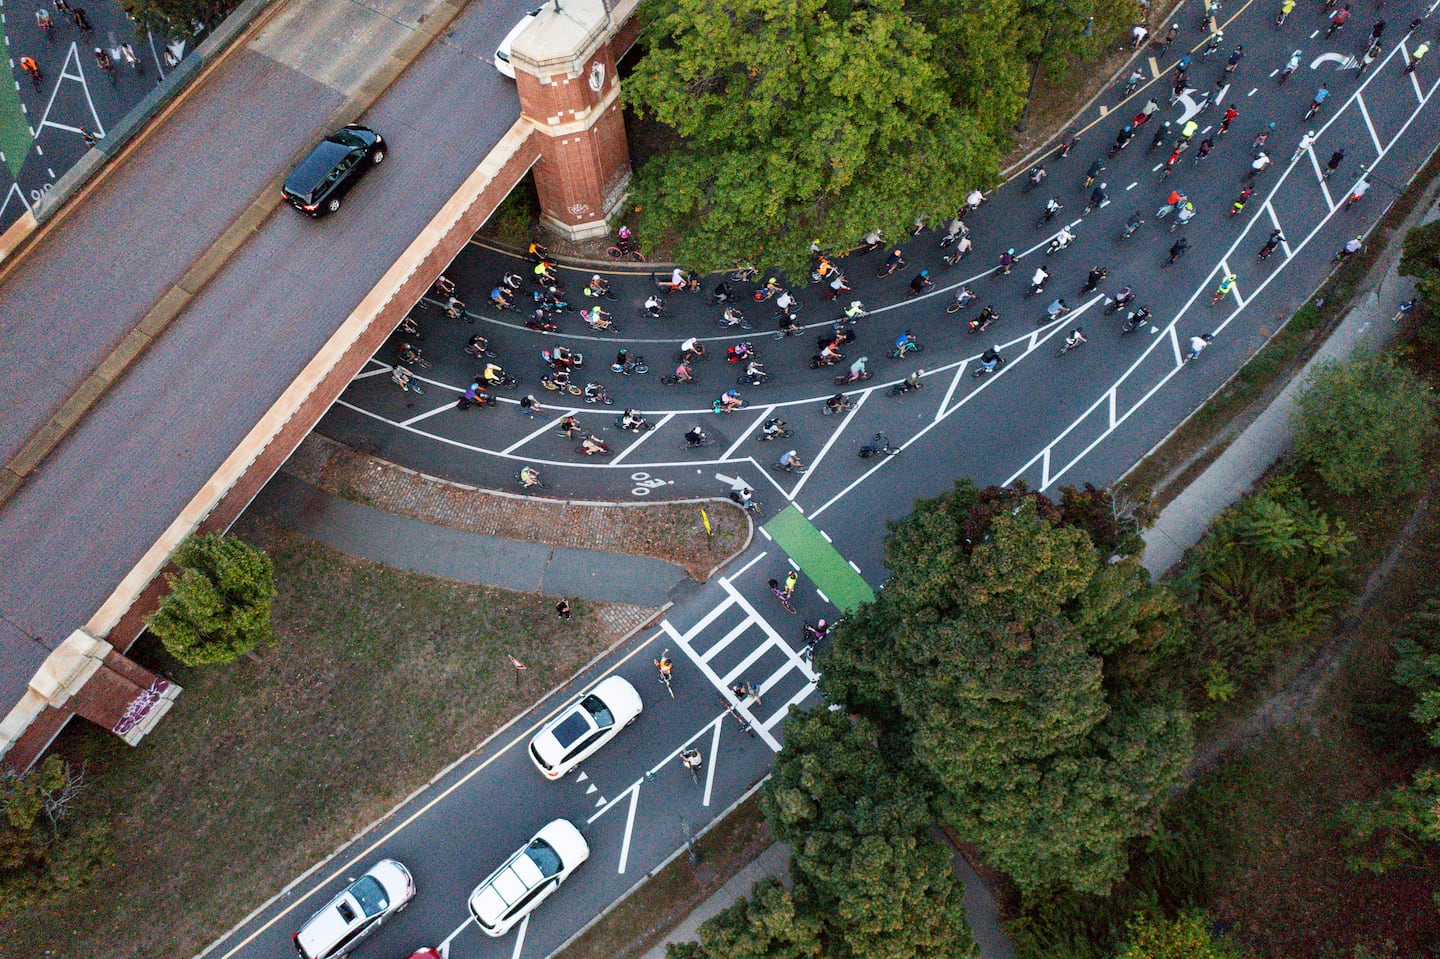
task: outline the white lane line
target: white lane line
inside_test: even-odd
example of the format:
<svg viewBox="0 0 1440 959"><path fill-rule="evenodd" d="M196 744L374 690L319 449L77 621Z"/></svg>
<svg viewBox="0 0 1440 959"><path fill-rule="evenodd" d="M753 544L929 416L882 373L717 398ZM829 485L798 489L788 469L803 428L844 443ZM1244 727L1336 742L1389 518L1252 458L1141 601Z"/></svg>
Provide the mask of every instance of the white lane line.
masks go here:
<svg viewBox="0 0 1440 959"><path fill-rule="evenodd" d="M741 431L734 442L721 456L722 461L731 459L745 440L766 418L770 417L775 408L773 404L759 409L758 414L748 427Z"/></svg>
<svg viewBox="0 0 1440 959"><path fill-rule="evenodd" d="M398 424L402 427L407 427L414 423L419 422L442 413L456 408L456 403L452 400L439 407L417 415Z"/></svg>
<svg viewBox="0 0 1440 959"><path fill-rule="evenodd" d="M942 419L966 371L966 363L958 366L949 386L934 416L934 421L937 422Z"/></svg>
<svg viewBox="0 0 1440 959"><path fill-rule="evenodd" d="M1377 152L1384 150L1382 142L1379 137L1368 111L1364 98L1357 95L1356 100L1356 104L1363 119L1366 127L1372 139L1372 142Z"/></svg>
<svg viewBox="0 0 1440 959"><path fill-rule="evenodd" d="M443 959L448 959L450 943L471 924L471 920L467 919L447 936L439 945L437 949L441 954Z"/></svg>
<svg viewBox="0 0 1440 959"><path fill-rule="evenodd" d="M1124 189L1128 192L1134 189L1139 185L1137 180L1127 185Z"/></svg>
<svg viewBox="0 0 1440 959"><path fill-rule="evenodd" d="M1117 388L1113 386L1108 392L1109 396L1108 411L1108 417L1110 428L1113 429L1116 422L1116 396Z"/></svg>
<svg viewBox="0 0 1440 959"><path fill-rule="evenodd" d="M768 555L768 551L761 551L758 555L735 572L723 577L724 580L732 580L737 578L742 575L758 562ZM761 528L763 532L763 526Z"/></svg>
<svg viewBox="0 0 1440 959"><path fill-rule="evenodd" d="M1065 328L1068 323L1078 318L1092 306L1104 299L1103 293L1067 314L1064 321L1050 324L1045 328L1025 335L1007 345L1026 340L1029 344L1021 358L1034 352L1040 345ZM812 522L819 516L895 458L891 456L882 459L834 495L809 516ZM1015 362L1007 362L975 389L960 400L945 414L946 418L963 407L986 390L1010 369L1015 366ZM943 418L927 425L899 447L903 451L920 440L942 422Z"/></svg>
<svg viewBox="0 0 1440 959"><path fill-rule="evenodd" d="M723 650L738 637L750 629L753 624L747 619L736 626L716 643L710 646L702 658L708 662L712 658Z"/></svg>
<svg viewBox="0 0 1440 959"><path fill-rule="evenodd" d="M629 808L627 814L624 829L624 838L621 853L617 863L617 874L624 874L628 863L628 855L630 848L638 806L639 794L640 793L638 780L631 792Z"/></svg>
<svg viewBox="0 0 1440 959"><path fill-rule="evenodd" d="M560 416L546 422L538 428L527 434L503 450L500 455L507 456L548 430L557 427L564 417Z"/></svg>
<svg viewBox="0 0 1440 959"><path fill-rule="evenodd" d="M1215 273L1211 272L1177 313L1167 329L1176 357L1176 364L1120 416L1117 426L1122 424L1137 412L1181 370L1183 357L1174 325L1193 305ZM1317 236L1335 214L1333 209L1305 236L1277 271L1264 279L1252 293L1248 302L1252 301L1284 272L1284 267ZM1424 102L1415 109L1386 147L1384 152L1370 165L1373 171L1384 156L1402 137L1440 87L1438 79L1425 95ZM1083 459L1110 435L1110 431L1102 431L1073 458L1055 473L1053 479L1058 480ZM1049 444L1045 453L1071 434L1092 414L1102 397L1080 415ZM1160 344L1158 339L1151 347L1141 354L1121 376L1117 383L1124 382L1148 359L1151 351ZM1007 480L1005 486L1013 482L1041 460L1043 454L1038 454ZM1244 310L1242 306L1234 309L1213 332L1219 334ZM1290 169L1286 170L1267 197L1267 203L1276 195L1293 168L1293 161ZM1226 254L1233 253L1255 222L1253 218ZM1377 75L1378 71L1365 80L1366 85ZM1343 107L1330 122L1334 122L1343 111Z"/></svg>
<svg viewBox="0 0 1440 959"><path fill-rule="evenodd" d="M370 370L366 370L356 374L352 379L352 382L379 375L384 375L390 372L390 367L381 366L380 368Z"/></svg>
<svg viewBox="0 0 1440 959"><path fill-rule="evenodd" d="M707 770L702 799L702 806L709 807L711 803L715 771L718 764L719 744L722 729L721 722L717 720L713 727L710 749L710 759Z"/></svg>
<svg viewBox="0 0 1440 959"><path fill-rule="evenodd" d="M667 423L678 414L672 413L667 413L655 424L654 428L643 433L628 447L610 460L612 465L620 463L631 453L638 448L651 437L660 432Z"/></svg>
<svg viewBox="0 0 1440 959"><path fill-rule="evenodd" d="M859 398L813 459L807 472L801 476L788 498L792 500L797 496L811 475L815 473L819 465L871 395L872 391L867 390L862 393Z"/></svg>
<svg viewBox="0 0 1440 959"><path fill-rule="evenodd" d="M512 949L512 959L520 959L529 922L532 914L525 916L520 923L517 931L514 945Z"/></svg>

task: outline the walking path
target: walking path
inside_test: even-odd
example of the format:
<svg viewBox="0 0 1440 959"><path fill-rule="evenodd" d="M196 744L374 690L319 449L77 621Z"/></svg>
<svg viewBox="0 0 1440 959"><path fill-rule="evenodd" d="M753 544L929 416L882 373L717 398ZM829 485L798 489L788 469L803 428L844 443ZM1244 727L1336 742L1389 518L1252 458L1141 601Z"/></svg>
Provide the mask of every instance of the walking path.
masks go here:
<svg viewBox="0 0 1440 959"><path fill-rule="evenodd" d="M1199 542L1214 519L1249 491L1260 477L1291 449L1292 421L1298 398L1311 372L1320 364L1343 360L1361 350L1382 348L1398 331L1391 321L1401 303L1415 295L1412 280L1398 276L1399 253L1406 232L1440 217L1440 205L1433 202L1438 183L1392 236L1381 260L1390 264L1375 288L1364 294L1302 370L1259 417L1244 430L1206 470L1164 508L1153 527L1144 532L1145 552L1142 562L1153 578L1158 578L1179 564L1187 550Z"/></svg>

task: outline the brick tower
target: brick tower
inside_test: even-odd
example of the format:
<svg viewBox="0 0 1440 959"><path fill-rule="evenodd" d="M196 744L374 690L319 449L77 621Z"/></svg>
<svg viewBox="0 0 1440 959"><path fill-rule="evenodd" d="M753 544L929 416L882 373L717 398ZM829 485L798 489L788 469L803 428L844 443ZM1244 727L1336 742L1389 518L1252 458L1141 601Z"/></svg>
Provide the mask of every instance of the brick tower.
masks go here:
<svg viewBox="0 0 1440 959"><path fill-rule="evenodd" d="M542 139L541 158L533 171L545 224L569 239L586 239L607 233L607 219L624 199L632 173L619 98L619 84L610 43L615 26L603 0L550 0L513 45L511 53L523 116L531 121Z"/></svg>

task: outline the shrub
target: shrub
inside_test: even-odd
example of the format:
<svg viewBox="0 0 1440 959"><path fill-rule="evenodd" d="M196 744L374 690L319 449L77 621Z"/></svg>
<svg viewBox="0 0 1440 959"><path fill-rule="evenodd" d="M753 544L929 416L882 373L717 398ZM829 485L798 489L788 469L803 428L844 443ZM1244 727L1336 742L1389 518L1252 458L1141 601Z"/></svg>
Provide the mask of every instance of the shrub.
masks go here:
<svg viewBox="0 0 1440 959"><path fill-rule="evenodd" d="M274 594L273 565L264 552L237 539L210 533L188 538L174 556L181 574L168 576L171 592L147 623L172 655L187 665L226 664L271 638L271 607Z"/></svg>

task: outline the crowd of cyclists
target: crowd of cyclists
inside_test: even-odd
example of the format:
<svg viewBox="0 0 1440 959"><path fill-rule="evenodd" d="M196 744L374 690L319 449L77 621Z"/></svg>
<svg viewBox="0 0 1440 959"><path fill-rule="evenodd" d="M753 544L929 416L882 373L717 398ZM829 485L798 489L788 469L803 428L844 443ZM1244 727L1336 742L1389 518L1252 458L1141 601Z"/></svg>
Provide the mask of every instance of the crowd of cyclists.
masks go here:
<svg viewBox="0 0 1440 959"><path fill-rule="evenodd" d="M1234 218L1244 214L1274 165L1271 153L1298 127L1291 164L1312 153L1322 182L1347 168L1344 144L1317 155L1317 135L1307 122L1324 109L1332 93L1324 83L1288 117L1245 117L1251 108L1237 95L1220 111L1225 93L1247 63L1243 44L1228 45L1208 3L1202 29L1209 37L1197 55L1182 54L1156 87L1169 89L1168 105L1187 104L1182 121L1165 120L1160 102L1167 94L1142 90L1143 103L1115 134L1108 147L1091 158L1078 185L1084 201L1078 221L1050 224L1067 206L1061 165L1081 140L1078 134L1063 138L1058 148L1023 173L1023 193L1044 197L1035 228L1055 230L1026 277L1025 298L1045 293L1048 306L1034 318L1038 324L1065 324L1073 309L1063 291L1048 293L1054 271L1076 239L1095 229L1086 218L1112 203L1106 173L1123 151L1152 154L1164 146L1166 160L1125 171L1143 184L1153 168L1157 204L1149 218L1166 253L1159 266L1173 266L1190 248L1187 227L1202 210L1181 181L1199 164L1232 165L1240 184L1232 198L1218 198L1213 215ZM697 376L697 365L715 356L731 371L709 408L720 416L749 408L750 392L764 387L775 374L755 342L764 336L781 340L815 333L813 346L803 345L811 369L839 368L830 374L838 390L817 401L823 414L844 413L855 406L846 389L871 378L870 359L856 344L858 322L869 314L846 273L865 268L861 256L884 251L874 268L877 279L896 277L895 293L927 298L937 284L930 267L911 268L905 249L871 229L851 250L833 253L812 242L808 298L804 278L793 284L746 266L712 280L675 266L668 275L652 274L653 290L646 293L634 316L645 322L669 318L668 297L696 297L714 314L716 326L737 336L721 348L724 336L678 338L672 361L658 379L667 386L692 387L715 376ZM530 243L528 271L507 272L489 291L491 308L525 315L524 326L540 332L559 332L571 312L593 332L619 332L613 313L600 304L619 299L608 278L592 273L573 298L566 294L564 272L542 244ZM1103 293L1106 315L1120 313L1120 335L1142 328L1152 319L1139 277L1112 278L1109 266L1087 264L1079 294ZM540 384L591 403L610 403L604 384L583 375L561 346L545 354L550 369ZM517 385L477 333L466 349L482 358L481 370L457 402L463 407L493 405L493 392ZM997 307L968 282L958 284L944 302L946 314L962 314L954 331L985 332L1003 319ZM977 247L966 218L988 200L977 188L938 232L945 268L959 262ZM568 416L559 433L578 442L583 455L609 455L610 445ZM1356 62L1369 66L1385 48L1387 23L1379 17L1357 45ZM434 293L448 316L475 322L452 282L441 276ZM407 340L392 377L405 390L420 388L410 367L422 358ZM895 333L888 357L905 363L923 348L909 329ZM1143 199L1110 240L1120 243L1142 234L1148 208ZM799 318L806 299L839 304L837 316L804 325ZM973 376L995 373L1006 361L994 342L973 361ZM1332 37L1348 23L1354 8L1329 1L1322 11ZM1001 282L1026 255L1006 246L987 276ZM623 227L610 255L644 260L630 229ZM684 431L685 448L702 448L715 442L699 422ZM1225 273L1210 304L1232 297L1242 304L1235 274ZM1347 208L1366 196L1369 172L1362 169L1344 195ZM1287 242L1277 227L1255 254L1264 263ZM1213 337L1212 333L1184 333L1190 348L1184 360L1196 359ZM796 473L806 466L791 448L772 462L775 469ZM771 417L755 438L766 442L791 431L784 422ZM1298 49L1273 76L1282 88L1304 59ZM1056 354L1064 355L1089 341L1078 326L1066 334ZM915 370L893 384L892 396L920 388L923 371ZM1275 26L1295 20L1295 0L1282 0ZM533 416L543 408L533 393L516 401L521 412ZM626 360L624 349L610 370L630 376L640 364ZM628 409L616 425L639 432L640 415ZM1341 261L1364 247L1358 235L1335 255ZM1147 147L1135 146L1146 125L1156 130ZM1164 50L1180 32L1178 22L1165 33ZM1410 23L1406 38L1422 23L1418 18ZM1090 241L1088 249L1104 251L1106 245ZM926 225L917 217L913 237Z"/></svg>

